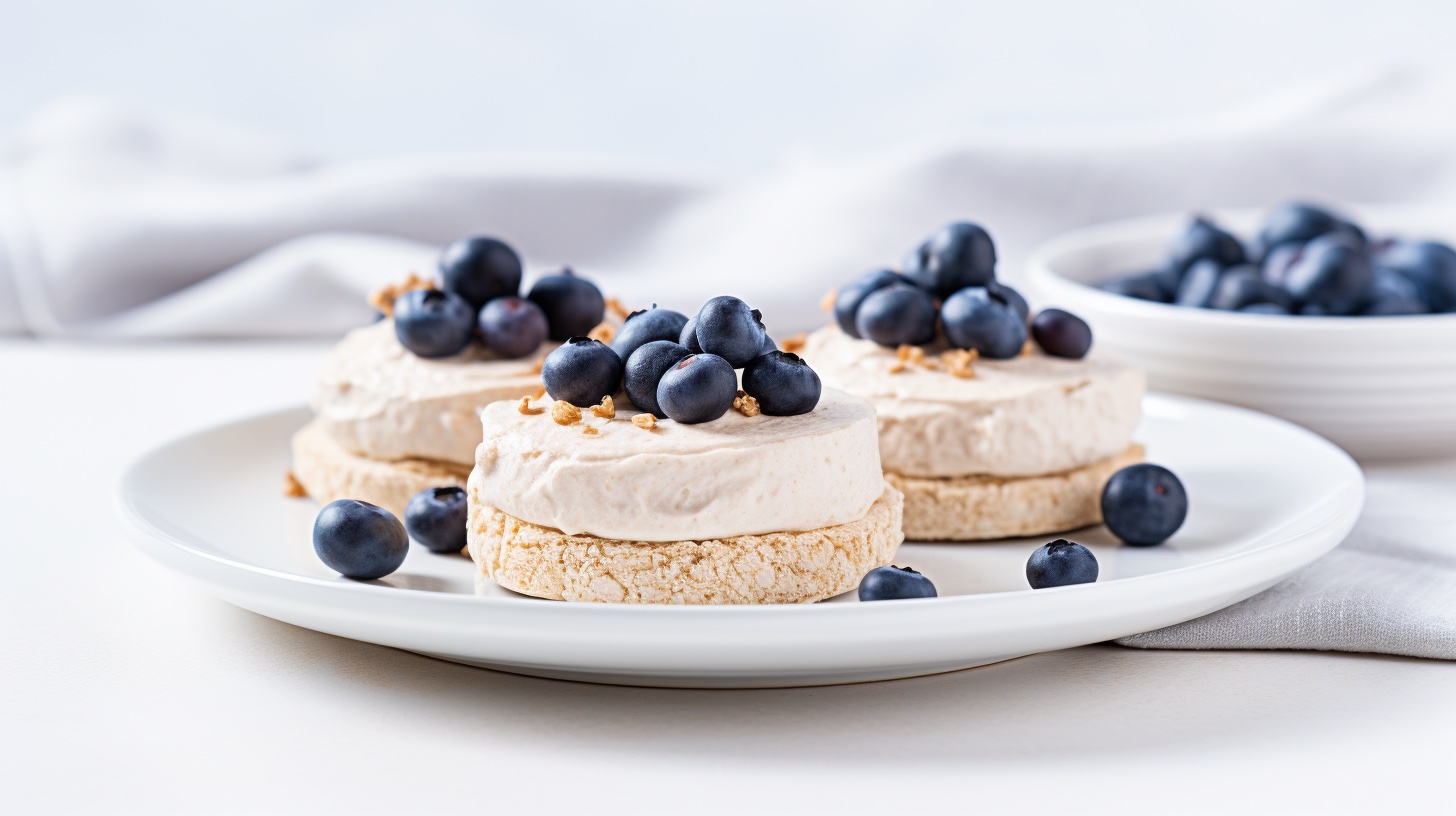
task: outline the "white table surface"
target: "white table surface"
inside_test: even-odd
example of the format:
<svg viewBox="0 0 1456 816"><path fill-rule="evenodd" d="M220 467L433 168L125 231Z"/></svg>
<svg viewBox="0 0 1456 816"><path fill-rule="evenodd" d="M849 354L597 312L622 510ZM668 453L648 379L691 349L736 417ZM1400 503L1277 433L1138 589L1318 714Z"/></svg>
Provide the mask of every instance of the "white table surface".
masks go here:
<svg viewBox="0 0 1456 816"><path fill-rule="evenodd" d="M319 345L96 346L0 341L0 495L7 523L0 586L0 812L434 812L456 807L482 813L942 811L1207 812L1451 812L1449 779L1456 736L1456 667L1448 662L1347 654L1224 652L1144 652L1107 645L1074 649L947 675L857 686L771 691L650 690L540 680L474 669L299 629L229 606L142 556L126 542L113 508L114 481L130 458L165 438L222 420L303 401L322 350Z"/></svg>

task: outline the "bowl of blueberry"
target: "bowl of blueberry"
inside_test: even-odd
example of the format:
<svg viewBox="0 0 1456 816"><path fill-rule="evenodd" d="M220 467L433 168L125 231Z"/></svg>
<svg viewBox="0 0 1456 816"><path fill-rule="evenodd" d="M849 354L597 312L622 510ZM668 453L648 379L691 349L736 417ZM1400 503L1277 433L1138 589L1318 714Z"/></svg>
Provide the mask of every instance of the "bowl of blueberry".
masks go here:
<svg viewBox="0 0 1456 816"><path fill-rule="evenodd" d="M1456 454L1456 221L1429 212L1389 209L1352 213L1296 201L1267 210L1147 217L1094 226L1063 235L1038 248L1029 262L1030 281L1045 302L1073 308L1093 325L1102 347L1145 369L1152 389L1243 405L1302 424L1368 461Z"/></svg>

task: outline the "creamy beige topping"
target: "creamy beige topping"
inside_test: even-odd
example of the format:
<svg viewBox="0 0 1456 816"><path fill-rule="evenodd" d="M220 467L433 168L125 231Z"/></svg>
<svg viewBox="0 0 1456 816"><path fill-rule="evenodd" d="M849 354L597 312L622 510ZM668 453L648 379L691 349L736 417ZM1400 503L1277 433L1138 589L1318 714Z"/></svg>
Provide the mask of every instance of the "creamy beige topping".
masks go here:
<svg viewBox="0 0 1456 816"><path fill-rule="evenodd" d="M353 453L377 459L425 458L470 465L482 437L479 410L489 403L534 395L540 388L539 362L555 345L545 343L532 357L501 361L476 343L458 356L431 360L418 357L398 343L390 319L351 332L327 355L312 404L320 422L341 446Z"/></svg>
<svg viewBox="0 0 1456 816"><path fill-rule="evenodd" d="M550 399L539 401L548 411L524 415L517 404L494 403L483 411L484 440L477 451L475 476L483 501L516 518L569 533L632 541L705 540L744 535L811 530L861 519L884 490L872 407L867 401L827 388L814 412L794 417L747 416L734 410L711 422L687 426L661 419L650 430L631 421L640 412L620 407L611 420L583 411L581 420L564 426L553 420Z"/></svg>
<svg viewBox="0 0 1456 816"><path fill-rule="evenodd" d="M1026 476L1057 473L1088 465L1126 449L1139 419L1146 376L1140 370L1094 355L1078 362L1035 353L1007 360L978 360L973 363L974 377L960 378L948 374L942 362L936 370L910 364L895 374L896 351L848 336L832 325L811 335L802 353L825 383L871 400L877 412L882 463L886 470L909 476L940 477L973 475Z"/></svg>

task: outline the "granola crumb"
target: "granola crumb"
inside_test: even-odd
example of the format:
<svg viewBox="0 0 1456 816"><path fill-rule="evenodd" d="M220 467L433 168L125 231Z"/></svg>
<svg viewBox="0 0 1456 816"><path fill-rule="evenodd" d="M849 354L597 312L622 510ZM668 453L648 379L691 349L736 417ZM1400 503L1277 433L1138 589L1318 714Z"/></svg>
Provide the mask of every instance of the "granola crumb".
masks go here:
<svg viewBox="0 0 1456 816"><path fill-rule="evenodd" d="M609 344L615 335L615 328L607 322L604 321L592 329L587 336L592 339Z"/></svg>
<svg viewBox="0 0 1456 816"><path fill-rule="evenodd" d="M530 373L534 374L538 374L542 373L544 365L544 357L541 357L534 362ZM537 394L538 398L541 394Z"/></svg>
<svg viewBox="0 0 1456 816"><path fill-rule="evenodd" d="M599 432L597 428L590 425L586 425L583 429L583 435L597 435Z"/></svg>
<svg viewBox="0 0 1456 816"><path fill-rule="evenodd" d="M307 491L297 479L291 470L287 470L284 475L283 492L285 496L295 498L304 498L308 496Z"/></svg>
<svg viewBox="0 0 1456 816"><path fill-rule="evenodd" d="M591 413L597 417L610 419L616 417L616 412L612 396L607 395L602 398L601 404L590 407Z"/></svg>
<svg viewBox="0 0 1456 816"><path fill-rule="evenodd" d="M543 386L538 387L532 397L533 400L539 400L546 396L546 390L543 384Z"/></svg>
<svg viewBox="0 0 1456 816"><path fill-rule="evenodd" d="M733 402L733 408L737 410L744 415L750 417L759 415L761 412L759 404L757 400L742 390L739 390Z"/></svg>
<svg viewBox="0 0 1456 816"><path fill-rule="evenodd" d="M368 297L368 303L387 317L391 317L395 300L406 292L418 289L433 289L437 288L434 282L420 277L415 272L410 272L404 283L387 284L370 293Z"/></svg>
<svg viewBox="0 0 1456 816"><path fill-rule="evenodd" d="M630 315L631 311L624 306L618 298L614 297L610 297L605 300L605 307L617 320L623 321Z"/></svg>
<svg viewBox="0 0 1456 816"><path fill-rule="evenodd" d="M941 355L941 359L945 364L949 373L959 378L973 378L975 374L972 364L978 359L979 355L975 349L969 350L953 349L945 352Z"/></svg>
<svg viewBox="0 0 1456 816"><path fill-rule="evenodd" d="M631 421L636 426L645 430L653 430L657 424L656 418L653 414L647 413L641 413L633 417Z"/></svg>
<svg viewBox="0 0 1456 816"><path fill-rule="evenodd" d="M828 312L832 311L838 296L838 289L830 289L825 294L821 300L819 306L821 312Z"/></svg>
<svg viewBox="0 0 1456 816"><path fill-rule="evenodd" d="M781 350L785 352L795 353L801 350L807 345L808 336L805 332L800 332L789 337L784 340L781 345Z"/></svg>
<svg viewBox="0 0 1456 816"><path fill-rule="evenodd" d="M522 397L518 405L517 411L521 414L526 415L537 415L543 413L545 409L540 407L532 407L531 404L532 397Z"/></svg>
<svg viewBox="0 0 1456 816"><path fill-rule="evenodd" d="M1029 356L1035 353L1036 348L1032 340L1028 339L1024 343L1020 353L1021 356Z"/></svg>
<svg viewBox="0 0 1456 816"><path fill-rule="evenodd" d="M901 360L897 360L889 367L888 372L891 374L897 374L906 371L909 367L905 361Z"/></svg>
<svg viewBox="0 0 1456 816"><path fill-rule="evenodd" d="M573 424L581 420L581 413L580 409L569 403L562 401L557 401L552 405L551 412L551 417L556 423L564 426Z"/></svg>

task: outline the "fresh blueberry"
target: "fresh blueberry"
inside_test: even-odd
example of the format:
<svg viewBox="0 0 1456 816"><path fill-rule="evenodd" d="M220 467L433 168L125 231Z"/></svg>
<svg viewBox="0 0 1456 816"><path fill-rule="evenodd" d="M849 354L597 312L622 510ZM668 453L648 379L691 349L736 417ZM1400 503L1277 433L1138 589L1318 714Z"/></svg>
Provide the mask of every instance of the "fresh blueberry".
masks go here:
<svg viewBox="0 0 1456 816"><path fill-rule="evenodd" d="M861 602L918 598L929 598L938 597L933 583L926 577L917 571L908 567L885 566L872 569L862 579L858 588L858 597Z"/></svg>
<svg viewBox="0 0 1456 816"><path fill-rule="evenodd" d="M992 298L1001 302L1009 307L1020 316L1023 321L1030 320L1030 306L1023 296L1016 290L1011 287L996 281L991 281L985 287Z"/></svg>
<svg viewBox="0 0 1456 816"><path fill-rule="evenodd" d="M1166 275L1162 270L1128 275L1104 281L1098 284L1098 288L1109 293L1142 300L1165 303L1173 301L1173 294L1166 287Z"/></svg>
<svg viewBox="0 0 1456 816"><path fill-rule="evenodd" d="M733 366L722 357L709 353L685 356L664 373L658 385L657 402L666 416L681 424L694 424L712 421L722 416L731 406L737 394L737 378Z"/></svg>
<svg viewBox="0 0 1456 816"><path fill-rule="evenodd" d="M1181 481L1170 471L1160 466L1144 463L1127 467L1114 474L1104 487L1101 499L1101 508L1105 524L1112 533L1127 544L1138 546L1151 546L1165 541L1184 523L1188 509L1188 499Z"/></svg>
<svg viewBox="0 0 1456 816"><path fill-rule="evenodd" d="M1373 271L1373 280L1370 302L1365 305L1359 314L1367 316L1391 316L1421 314L1427 314L1431 311L1423 296L1421 288L1410 278L1398 271L1385 267L1375 267Z"/></svg>
<svg viewBox="0 0 1456 816"><path fill-rule="evenodd" d="M1047 309L1039 313L1031 324L1031 333L1037 344L1049 355L1071 359L1082 359L1091 348L1093 338L1091 329L1086 322L1071 313L1058 309Z"/></svg>
<svg viewBox="0 0 1456 816"><path fill-rule="evenodd" d="M1224 268L1244 263L1246 258L1244 248L1237 238L1217 226L1206 218L1196 217L1183 233L1176 238L1171 246L1169 260L1171 268L1180 276L1196 261L1207 258L1216 261Z"/></svg>
<svg viewBox="0 0 1456 816"><path fill-rule="evenodd" d="M375 505L353 499L340 499L330 503L321 510L315 520L312 536L315 552L325 565L346 577L359 580L377 579L396 571L405 559L408 549L408 537L404 527L392 513Z"/></svg>
<svg viewBox="0 0 1456 816"><path fill-rule="evenodd" d="M694 354L702 353L702 350L698 343L696 332L697 321L697 317L695 316L688 319L688 320L679 336L678 343Z"/></svg>
<svg viewBox="0 0 1456 816"><path fill-rule="evenodd" d="M779 350L779 346L767 332L765 332L763 342L760 348L760 355L766 354Z"/></svg>
<svg viewBox="0 0 1456 816"><path fill-rule="evenodd" d="M967 287L955 293L945 300L941 309L941 319L948 341L957 348L977 350L981 356L993 359L1007 359L1019 355L1027 337L1027 324L1011 307L992 297L985 287Z"/></svg>
<svg viewBox="0 0 1456 816"><path fill-rule="evenodd" d="M636 349L649 342L663 340L677 342L688 320L686 316L673 310L658 308L655 304L651 309L634 312L628 316L612 341L611 347L625 363Z"/></svg>
<svg viewBox="0 0 1456 816"><path fill-rule="evenodd" d="M650 413L659 418L666 418L666 413L661 409L657 397L658 386L665 372L692 352L678 343L667 340L657 340L642 344L627 359L624 371L624 387L628 397L639 410Z"/></svg>
<svg viewBox="0 0 1456 816"><path fill-rule="evenodd" d="M1275 315L1288 315L1292 314L1289 309L1276 303L1262 302L1264 303L1254 303L1239 309L1240 313Z"/></svg>
<svg viewBox="0 0 1456 816"><path fill-rule="evenodd" d="M936 312L932 297L923 289L914 285L897 283L882 288L868 295L857 310L856 325L858 336L883 346L893 348L903 344L921 345L934 340Z"/></svg>
<svg viewBox="0 0 1456 816"><path fill-rule="evenodd" d="M1286 286L1289 270L1302 258L1305 245L1301 243L1285 243L1271 249L1266 255L1261 265L1260 271L1265 280L1271 284L1282 288Z"/></svg>
<svg viewBox="0 0 1456 816"><path fill-rule="evenodd" d="M554 399L582 407L599 404L605 396L615 394L621 385L623 374L623 362L611 348L597 340L585 337L572 337L549 354L544 360L541 375L547 393Z"/></svg>
<svg viewBox="0 0 1456 816"><path fill-rule="evenodd" d="M1235 311L1254 304L1271 303L1287 308L1292 303L1289 295L1282 289L1267 282L1254 266L1243 265L1224 270L1208 303L1208 308L1230 311Z"/></svg>
<svg viewBox="0 0 1456 816"><path fill-rule="evenodd" d="M905 278L892 270L878 270L868 274L839 290L834 306L834 315L836 322L842 331L852 337L861 338L855 322L858 309L866 297L873 292L897 282L903 282Z"/></svg>
<svg viewBox="0 0 1456 816"><path fill-rule="evenodd" d="M721 357L727 361L732 368L739 368L759 354L762 348L765 331L758 312L750 308L744 301L732 296L718 296L706 302L697 315L695 333L698 345L704 353Z"/></svg>
<svg viewBox="0 0 1456 816"><path fill-rule="evenodd" d="M531 289L528 298L539 306L545 314L550 328L550 339L560 342L574 336L585 336L601 322L605 313L605 301L599 289L589 281L578 276L569 268L557 274L546 276L538 280Z"/></svg>
<svg viewBox="0 0 1456 816"><path fill-rule="evenodd" d="M404 515L404 523L409 536L434 553L458 553L466 546L467 518L468 509L465 491L457 486L428 488L414 495L407 504Z"/></svg>
<svg viewBox="0 0 1456 816"><path fill-rule="evenodd" d="M488 349L501 358L511 359L529 356L547 339L549 328L545 315L536 303L513 295L496 298L488 302L479 312L478 327L484 343Z"/></svg>
<svg viewBox="0 0 1456 816"><path fill-rule="evenodd" d="M1029 558L1026 567L1026 575L1028 582L1033 589L1039 589L1095 582L1100 571L1095 555L1083 545L1062 539L1058 539L1035 550Z"/></svg>
<svg viewBox="0 0 1456 816"><path fill-rule="evenodd" d="M1301 316L1312 316L1317 317L1330 316L1331 314L1327 308L1318 304L1309 303L1300 306L1296 313Z"/></svg>
<svg viewBox="0 0 1456 816"><path fill-rule="evenodd" d="M516 252L506 243L491 237L478 236L457 240L446 247L438 262L444 289L462 297L477 311L493 298L518 295L522 276L522 264Z"/></svg>
<svg viewBox="0 0 1456 816"><path fill-rule="evenodd" d="M1302 244L1322 235L1333 232L1343 232L1364 242L1364 236L1354 225L1322 208L1299 202L1292 202L1280 206L1268 213L1259 232L1258 243L1266 256L1275 248L1289 243Z"/></svg>
<svg viewBox="0 0 1456 816"><path fill-rule="evenodd" d="M394 304L394 326L396 337L403 346L419 357L436 358L452 356L464 350L474 336L476 319L475 311L466 300L451 292L434 289L420 289L406 292L398 297Z"/></svg>
<svg viewBox="0 0 1456 816"><path fill-rule="evenodd" d="M773 351L754 358L744 367L742 381L744 391L757 400L763 414L774 416L791 416L809 413L818 403L822 390L820 378L807 363L796 354L779 351Z"/></svg>
<svg viewBox="0 0 1456 816"><path fill-rule="evenodd" d="M1289 268L1284 286L1299 304L1317 304L1336 316L1354 314L1368 301L1373 281L1373 273L1364 249L1345 233L1335 232L1325 234L1310 241L1297 261Z"/></svg>
<svg viewBox="0 0 1456 816"><path fill-rule="evenodd" d="M1377 259L1377 265L1396 272L1410 280L1416 287L1420 298L1428 307L1430 311L1440 313L1456 311L1456 250L1445 244L1431 241L1411 242L1400 241L1381 251Z"/></svg>
<svg viewBox="0 0 1456 816"><path fill-rule="evenodd" d="M1223 269L1218 262L1211 259L1202 259L1193 263L1182 276L1174 300L1177 305L1200 308L1209 308L1223 273Z"/></svg>
<svg viewBox="0 0 1456 816"><path fill-rule="evenodd" d="M969 222L953 222L942 227L927 240L922 249L918 248L910 260L915 264L904 269L905 275L927 290L942 298L968 286L984 286L995 279L996 252L993 241L983 227Z"/></svg>

